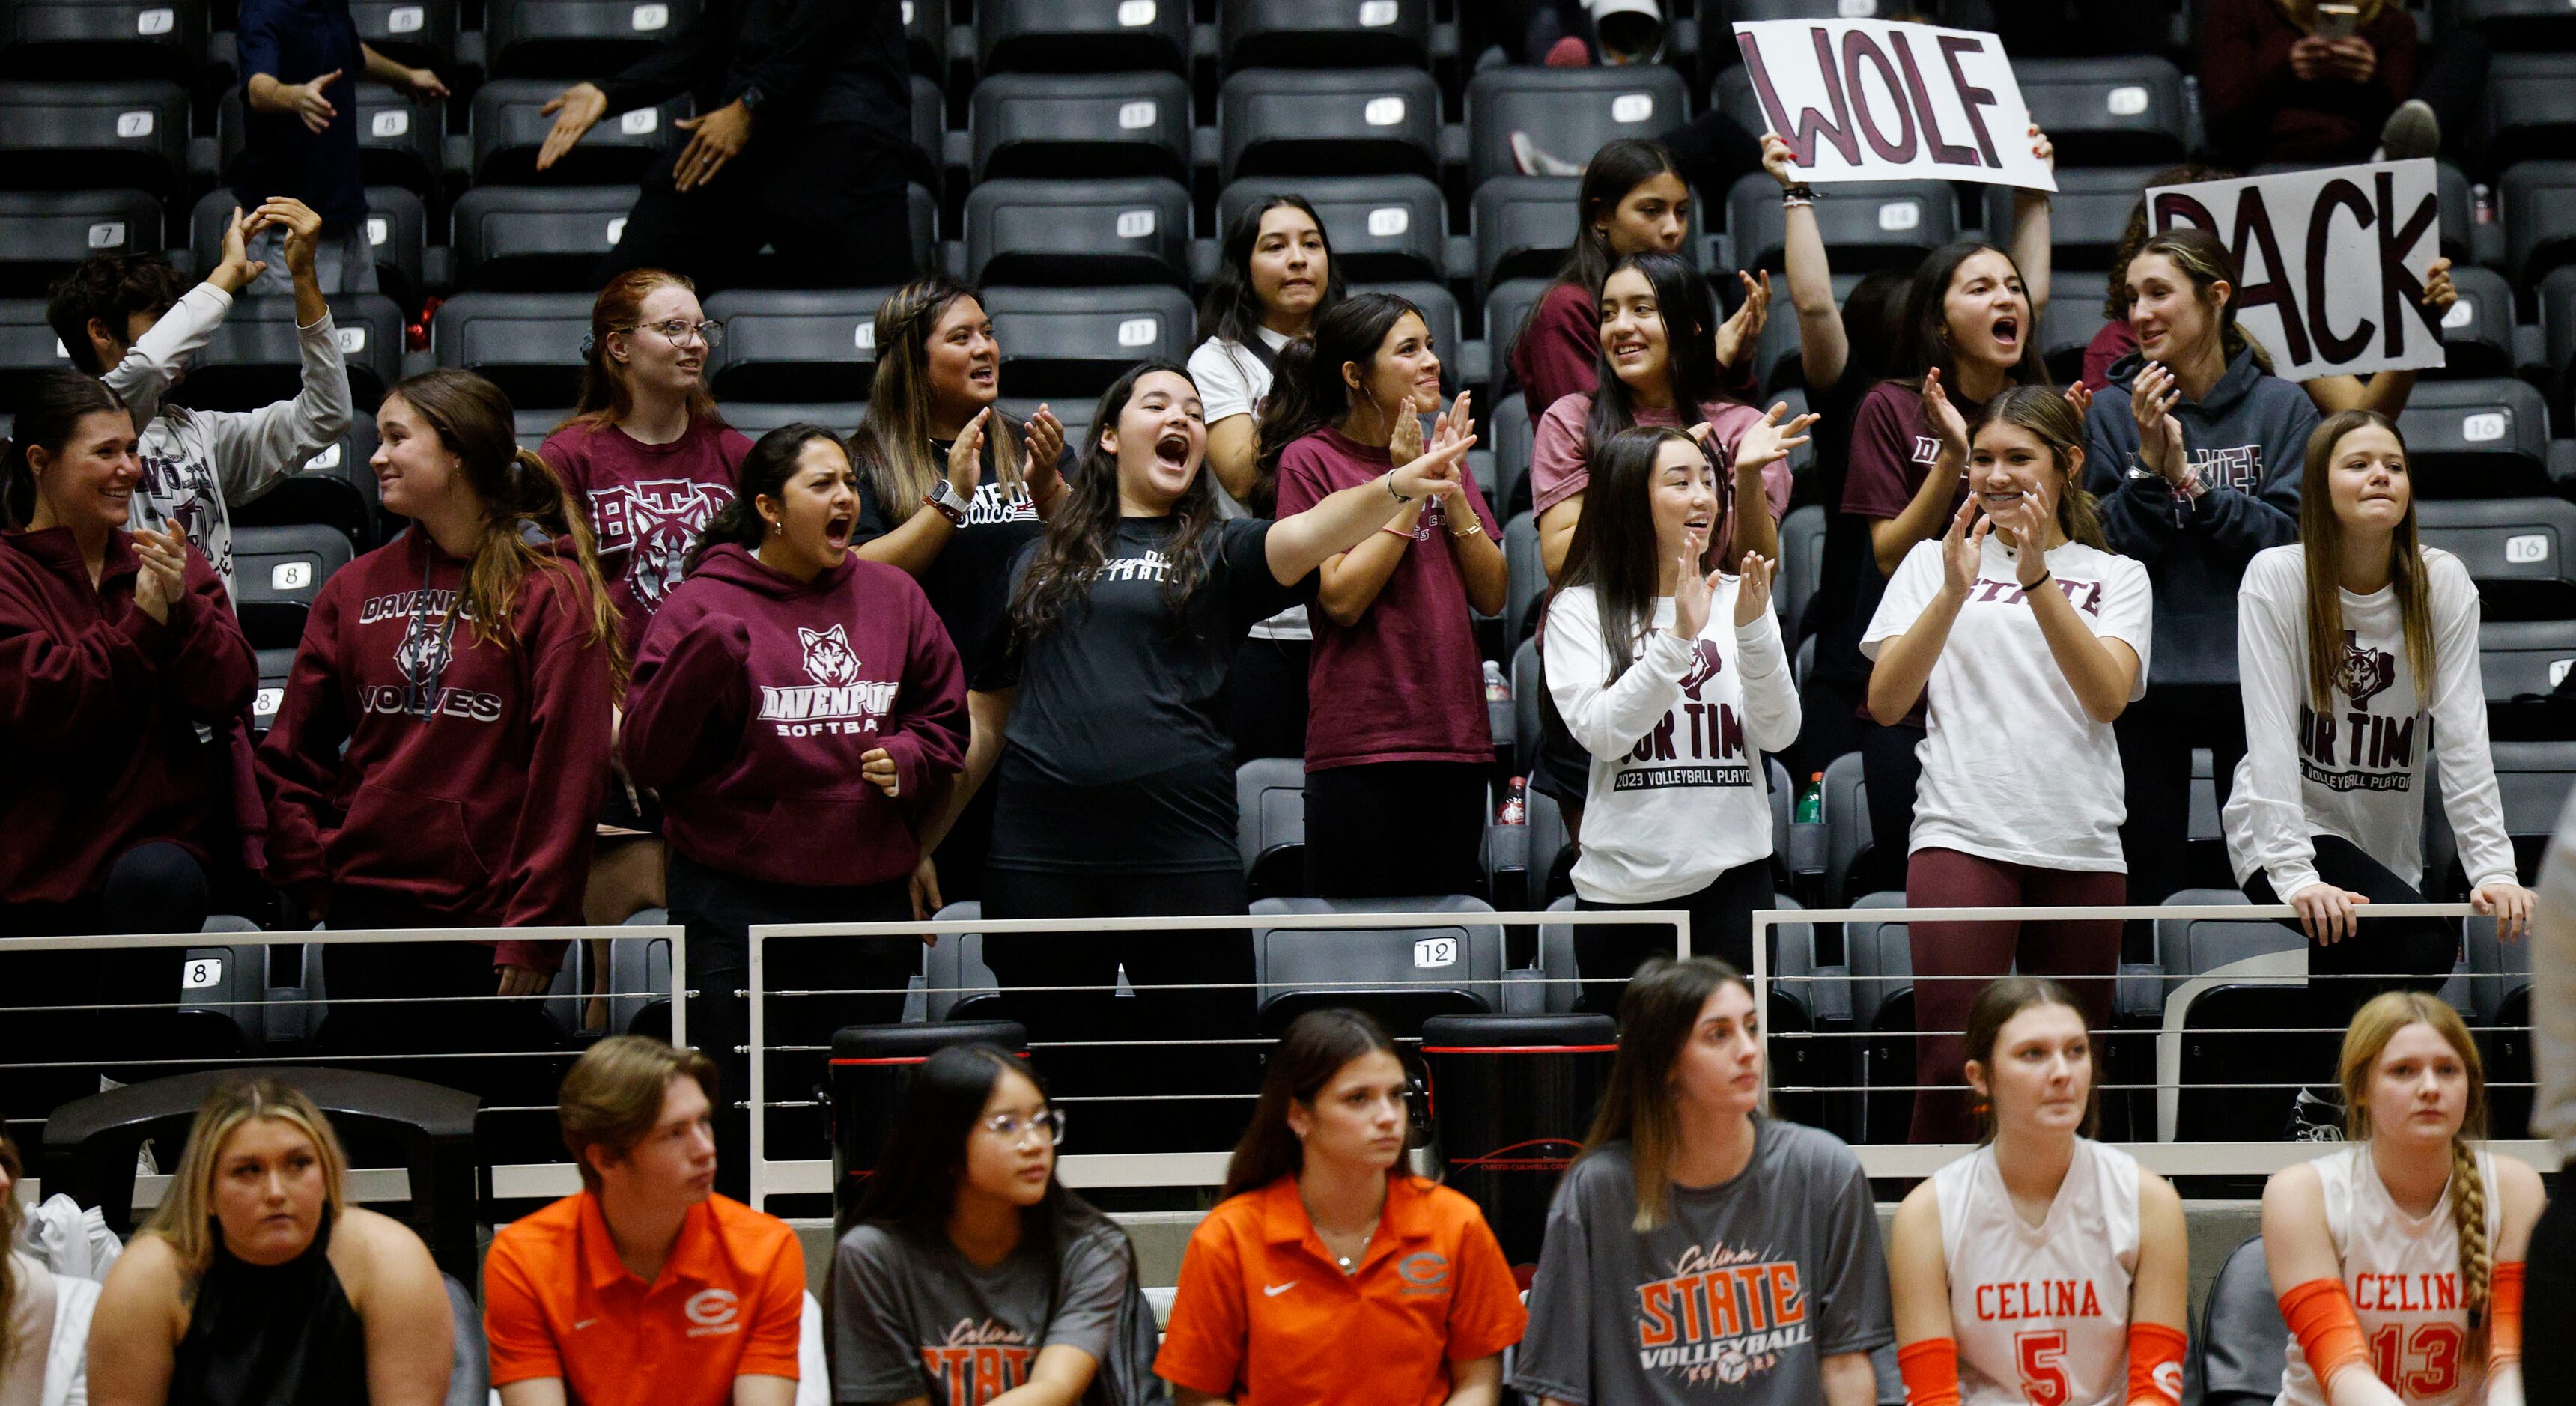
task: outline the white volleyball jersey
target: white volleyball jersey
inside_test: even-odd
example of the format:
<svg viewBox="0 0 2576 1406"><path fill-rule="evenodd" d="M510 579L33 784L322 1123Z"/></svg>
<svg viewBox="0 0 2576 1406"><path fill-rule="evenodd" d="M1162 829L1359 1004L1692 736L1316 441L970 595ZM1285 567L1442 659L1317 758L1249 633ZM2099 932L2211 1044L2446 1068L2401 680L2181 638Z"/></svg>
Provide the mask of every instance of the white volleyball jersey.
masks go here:
<svg viewBox="0 0 2576 1406"><path fill-rule="evenodd" d="M2389 1197L2364 1142L2316 1160L2328 1228L2374 1371L2409 1406L2467 1406L2483 1397L2486 1362L2467 1360L2468 1319L2460 1291L2458 1231L2453 1223L2449 1187L2429 1214L2419 1219L2406 1216ZM2288 1345L2283 1389L2275 1406L2327 1406L2325 1395L2293 1334ZM2501 1217L2492 1158L2483 1150L2475 1155L2479 1174L2487 1188L2486 1227L2490 1247L2500 1234Z"/></svg>
<svg viewBox="0 0 2576 1406"><path fill-rule="evenodd" d="M2021 1219L2000 1176L1992 1144L1942 1168L1933 1176L1949 1281L1962 1406L2123 1406L2126 1388L2131 1286L2139 1254L2138 1168L2133 1156L2080 1137L2065 1178L2047 1214L2036 1226Z"/></svg>

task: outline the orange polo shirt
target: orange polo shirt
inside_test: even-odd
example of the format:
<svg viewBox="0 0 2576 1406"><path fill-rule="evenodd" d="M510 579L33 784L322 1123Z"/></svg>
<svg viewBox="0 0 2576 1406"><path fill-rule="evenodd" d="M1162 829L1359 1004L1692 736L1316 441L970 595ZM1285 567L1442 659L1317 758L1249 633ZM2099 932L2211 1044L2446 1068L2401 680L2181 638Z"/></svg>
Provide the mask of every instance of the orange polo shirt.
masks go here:
<svg viewBox="0 0 2576 1406"><path fill-rule="evenodd" d="M1345 1275L1316 1234L1292 1176L1222 1202L1200 1225L1189 1242L1155 1371L1173 1384L1227 1398L1242 1406L1440 1406L1452 1388L1451 1363L1488 1357L1519 1341L1528 1322L1513 1274L1475 1202L1457 1192L1411 1176L1392 1178L1378 1230L1355 1274Z"/></svg>
<svg viewBox="0 0 2576 1406"><path fill-rule="evenodd" d="M760 1374L796 1379L805 1281L802 1250L792 1230L780 1220L718 1195L691 1208L657 1279L648 1285L620 1260L595 1197L585 1189L497 1232L485 1260L485 1320L493 1385L557 1377L583 1406L727 1406L735 1377Z"/></svg>

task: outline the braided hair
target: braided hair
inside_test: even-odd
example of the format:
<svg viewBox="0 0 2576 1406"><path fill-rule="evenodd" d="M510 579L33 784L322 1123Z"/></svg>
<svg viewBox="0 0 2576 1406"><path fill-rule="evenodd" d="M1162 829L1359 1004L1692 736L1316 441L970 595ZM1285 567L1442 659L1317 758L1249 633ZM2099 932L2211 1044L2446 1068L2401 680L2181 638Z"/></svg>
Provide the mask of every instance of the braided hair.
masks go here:
<svg viewBox="0 0 2576 1406"><path fill-rule="evenodd" d="M2487 1192L2477 1161L2477 1146L2487 1135L2488 1091L2480 1057L2464 1021L2446 1001L2421 992L2401 990L2379 994L2356 1013L2344 1038L2339 1065L2348 1140L2361 1143L2371 1136L2368 1102L2369 1083L2382 1052L2399 1031L2418 1022L2430 1026L2450 1047L2466 1071L2467 1093L2461 1126L2452 1134L2449 1200L2458 1242L2462 1305L2470 1322L2464 1360L2484 1362L2490 1326L2488 1319L2493 1261L2487 1230Z"/></svg>

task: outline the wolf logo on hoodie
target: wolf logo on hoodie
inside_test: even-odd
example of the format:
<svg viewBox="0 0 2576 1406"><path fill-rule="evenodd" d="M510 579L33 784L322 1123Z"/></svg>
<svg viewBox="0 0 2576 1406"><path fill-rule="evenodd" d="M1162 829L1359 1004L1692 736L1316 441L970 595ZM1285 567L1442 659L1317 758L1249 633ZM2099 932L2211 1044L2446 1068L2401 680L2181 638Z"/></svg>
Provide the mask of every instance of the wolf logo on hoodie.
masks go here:
<svg viewBox="0 0 2576 1406"><path fill-rule="evenodd" d="M835 623L828 631L820 632L799 626L797 633L803 652L803 668L817 684L840 687L854 683L858 677L859 663L849 644L844 626Z"/></svg>
<svg viewBox="0 0 2576 1406"><path fill-rule="evenodd" d="M879 730L894 704L898 686L897 682L867 680L842 624L820 631L798 625L796 632L802 653L801 665L813 684L802 686L762 685L759 718L779 724L784 736L805 736L829 733L856 733Z"/></svg>

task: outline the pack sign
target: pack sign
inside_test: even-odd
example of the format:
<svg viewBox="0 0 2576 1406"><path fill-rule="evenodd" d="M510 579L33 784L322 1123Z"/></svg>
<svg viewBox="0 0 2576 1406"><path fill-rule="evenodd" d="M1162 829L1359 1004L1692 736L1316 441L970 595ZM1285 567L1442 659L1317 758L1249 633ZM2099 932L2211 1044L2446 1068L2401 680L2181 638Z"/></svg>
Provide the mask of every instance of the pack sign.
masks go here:
<svg viewBox="0 0 2576 1406"><path fill-rule="evenodd" d="M2232 250L2242 277L2234 297L2237 321L2271 356L2276 374L2293 381L2390 369L2439 368L2446 362L2436 315L2422 305L2423 284L2440 249L2436 162L2427 158L2150 189L2151 224L2159 233L2185 224L2211 231Z"/></svg>
<svg viewBox="0 0 2576 1406"><path fill-rule="evenodd" d="M2025 133L2031 120L1997 35L1870 19L1739 22L1733 29L1767 129L1789 141L1797 174L1809 182L1922 179L1974 182L2055 191L2048 165L2032 154Z"/></svg>

